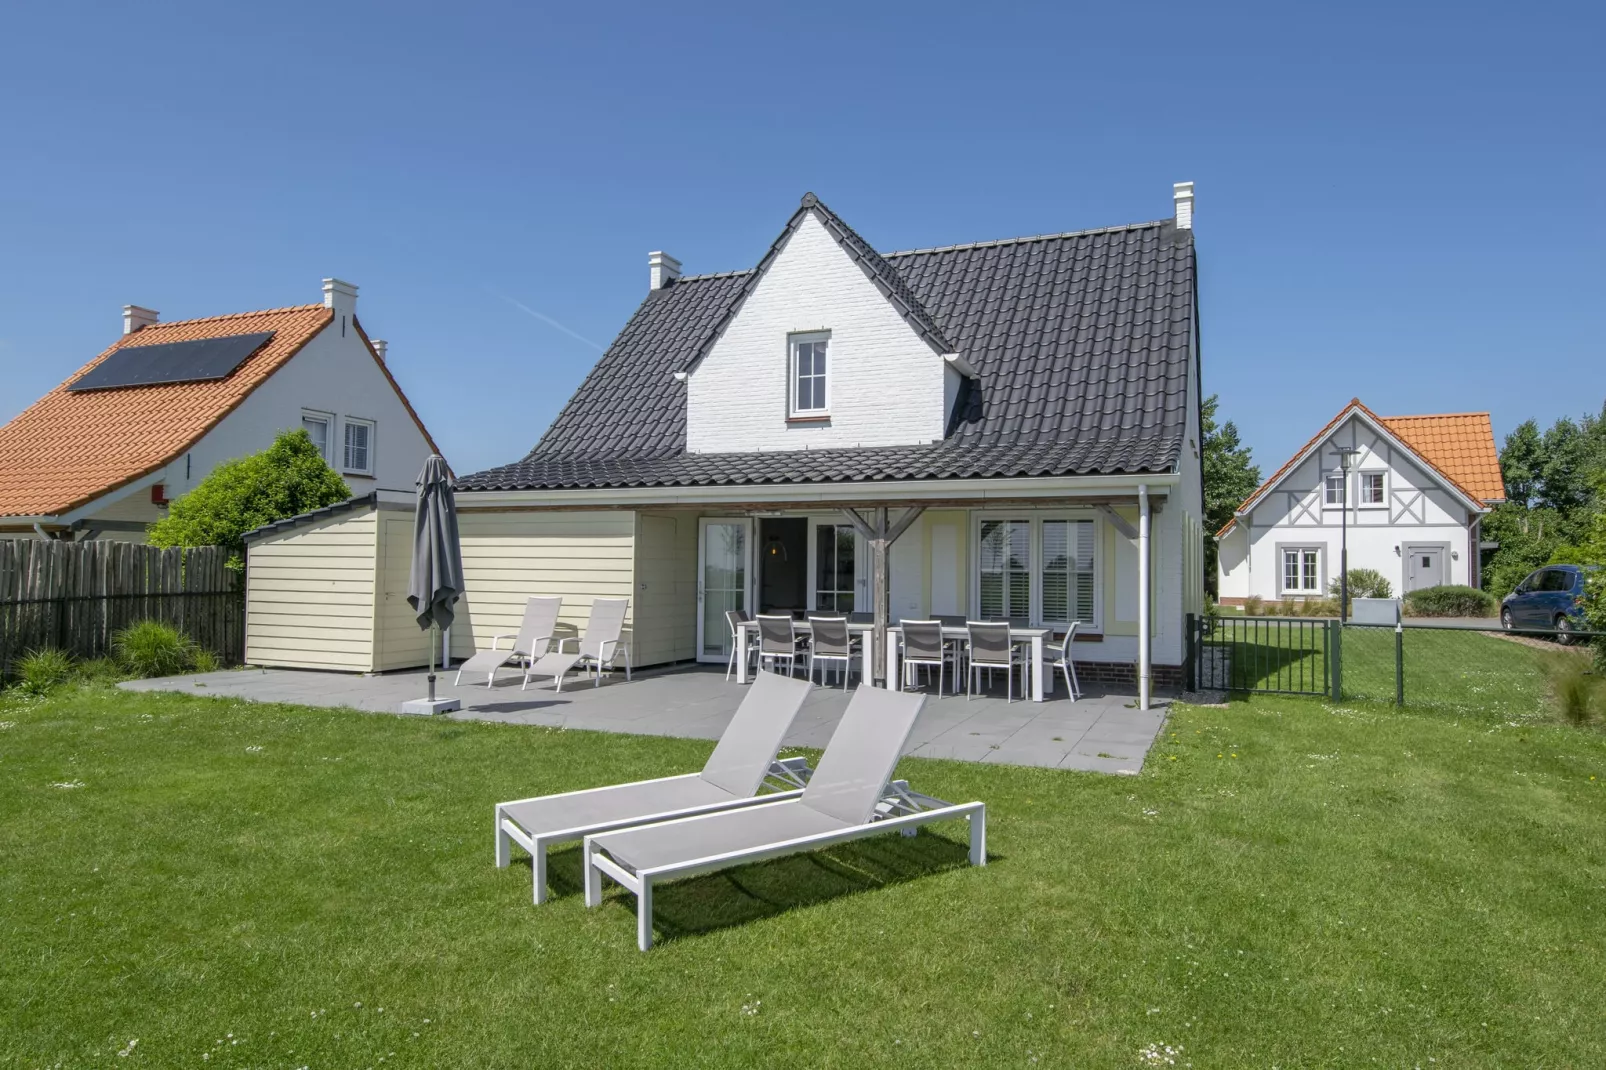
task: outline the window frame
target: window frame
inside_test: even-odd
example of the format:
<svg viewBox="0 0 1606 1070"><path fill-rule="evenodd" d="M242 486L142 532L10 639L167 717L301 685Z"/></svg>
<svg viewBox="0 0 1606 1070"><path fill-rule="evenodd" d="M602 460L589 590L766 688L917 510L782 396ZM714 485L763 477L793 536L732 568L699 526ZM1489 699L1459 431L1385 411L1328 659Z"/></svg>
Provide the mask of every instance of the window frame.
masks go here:
<svg viewBox="0 0 1606 1070"><path fill-rule="evenodd" d="M1344 482L1345 473L1341 469L1324 473L1322 479L1322 501L1324 509L1339 509L1345 506L1347 497ZM1328 495L1336 479L1339 492L1339 500L1331 500Z"/></svg>
<svg viewBox="0 0 1606 1070"><path fill-rule="evenodd" d="M1357 508L1368 509L1379 509L1387 507L1389 486L1388 469L1366 469L1358 472L1353 503ZM1379 476L1379 496L1377 501L1367 501L1364 496L1364 490L1368 477Z"/></svg>
<svg viewBox="0 0 1606 1070"><path fill-rule="evenodd" d="M335 434L336 419L333 413L303 408L301 412L302 427L308 422L319 422L325 425L325 441L324 446L320 453L326 463L333 467L333 460L331 456Z"/></svg>
<svg viewBox="0 0 1606 1070"><path fill-rule="evenodd" d="M341 420L341 474L373 477L375 470L375 460L377 429L376 421L347 415ZM354 426L361 426L367 429L366 457L367 465L364 469L349 465L349 454L348 429Z"/></svg>
<svg viewBox="0 0 1606 1070"><path fill-rule="evenodd" d="M1279 595L1288 597L1305 596L1323 597L1327 583L1327 547L1320 543L1280 543L1276 545L1278 569L1277 574ZM1312 551L1316 553L1315 576L1315 586L1308 588L1292 588L1287 585L1287 553L1296 552L1303 554Z"/></svg>
<svg viewBox="0 0 1606 1070"><path fill-rule="evenodd" d="M810 421L830 419L832 393L832 369L834 362L831 343L831 333L828 329L789 333L787 337L787 414L789 420ZM825 371L817 377L811 373L810 378L820 378L824 406L805 409L799 406L799 347L804 345L825 344Z"/></svg>
<svg viewBox="0 0 1606 1070"><path fill-rule="evenodd" d="M1105 573L1108 566L1104 518L1094 509L1041 510L1025 509L1002 510L971 510L968 555L965 563L969 574L969 619L981 619L981 576L982 524L988 521L1013 521L1026 523L1028 530L1028 608L1027 619L1030 627L1065 627L1069 621L1046 621L1043 616L1043 523L1049 521L1088 521L1092 522L1093 552L1092 566L1093 586L1092 618L1080 623L1078 634L1103 635L1105 630Z"/></svg>
<svg viewBox="0 0 1606 1070"><path fill-rule="evenodd" d="M831 527L836 530L835 538L840 541L844 528L852 539L855 575L850 593L854 608L844 613L861 612L870 608L868 574L870 566L868 558L868 544L852 524L829 517L808 516L808 531L806 596L808 612L838 612L819 608L820 590L818 584L820 530ZM834 590L839 596L844 590L839 584Z"/></svg>

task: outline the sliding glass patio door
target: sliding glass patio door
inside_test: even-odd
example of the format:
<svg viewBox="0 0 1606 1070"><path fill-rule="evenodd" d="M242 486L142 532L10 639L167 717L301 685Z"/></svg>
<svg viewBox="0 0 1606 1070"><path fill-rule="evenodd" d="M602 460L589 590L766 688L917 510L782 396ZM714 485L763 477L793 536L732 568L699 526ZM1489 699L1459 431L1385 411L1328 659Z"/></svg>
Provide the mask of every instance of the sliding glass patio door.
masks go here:
<svg viewBox="0 0 1606 1070"><path fill-rule="evenodd" d="M753 521L742 518L705 518L700 519L699 545L697 661L724 663L728 661L731 649L730 632L725 613L729 610L750 611L752 596L752 577L751 556Z"/></svg>

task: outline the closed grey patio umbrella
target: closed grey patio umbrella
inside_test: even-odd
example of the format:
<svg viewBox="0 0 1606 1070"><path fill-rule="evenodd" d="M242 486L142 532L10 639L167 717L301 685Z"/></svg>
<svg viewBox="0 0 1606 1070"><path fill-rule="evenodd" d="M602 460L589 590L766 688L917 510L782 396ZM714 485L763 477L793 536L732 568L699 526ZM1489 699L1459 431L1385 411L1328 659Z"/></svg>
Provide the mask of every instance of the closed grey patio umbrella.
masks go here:
<svg viewBox="0 0 1606 1070"><path fill-rule="evenodd" d="M407 599L416 613L419 627L431 631L427 704L408 702L403 711L432 713L461 708L456 700L437 700L435 694L437 653L440 633L452 624L455 604L464 590L458 522L448 469L442 457L433 453L426 461L416 480L417 491L412 560Z"/></svg>

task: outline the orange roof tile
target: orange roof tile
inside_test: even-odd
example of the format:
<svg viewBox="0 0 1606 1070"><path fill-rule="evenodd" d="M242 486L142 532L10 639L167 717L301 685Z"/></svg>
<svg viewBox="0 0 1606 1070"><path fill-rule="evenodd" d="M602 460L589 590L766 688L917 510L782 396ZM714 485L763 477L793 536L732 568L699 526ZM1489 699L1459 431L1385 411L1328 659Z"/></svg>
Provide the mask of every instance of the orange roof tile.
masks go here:
<svg viewBox="0 0 1606 1070"><path fill-rule="evenodd" d="M1476 413L1384 417L1381 422L1414 451L1463 489L1469 497L1486 503L1504 501L1506 494L1489 413Z"/></svg>
<svg viewBox="0 0 1606 1070"><path fill-rule="evenodd" d="M1237 508L1240 512L1278 482L1310 448L1327 436L1344 418L1359 410L1398 439L1467 498L1486 504L1505 500L1505 491L1489 413L1478 413L1380 417L1356 398L1352 400ZM1219 539L1237 524L1234 516L1216 533Z"/></svg>
<svg viewBox="0 0 1606 1070"><path fill-rule="evenodd" d="M317 304L147 326L124 337L0 429L0 516L57 516L155 470L178 457L294 355L332 319L332 310ZM171 383L72 393L66 386L121 348L261 332L274 331L273 339L223 380Z"/></svg>

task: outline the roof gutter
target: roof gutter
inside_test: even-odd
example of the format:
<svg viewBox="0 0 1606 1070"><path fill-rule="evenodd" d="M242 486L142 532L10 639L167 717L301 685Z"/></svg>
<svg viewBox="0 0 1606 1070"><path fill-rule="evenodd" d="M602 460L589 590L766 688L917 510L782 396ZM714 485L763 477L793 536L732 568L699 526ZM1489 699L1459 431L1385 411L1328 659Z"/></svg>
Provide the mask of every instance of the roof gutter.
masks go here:
<svg viewBox="0 0 1606 1070"><path fill-rule="evenodd" d="M456 491L459 509L569 507L617 508L622 507L683 505L718 505L728 503L812 503L825 504L964 499L980 502L1033 499L1107 498L1114 494L1136 496L1138 483L1147 483L1151 493L1164 493L1180 484L1178 472L1156 474L892 481L803 484L760 484L499 491Z"/></svg>

